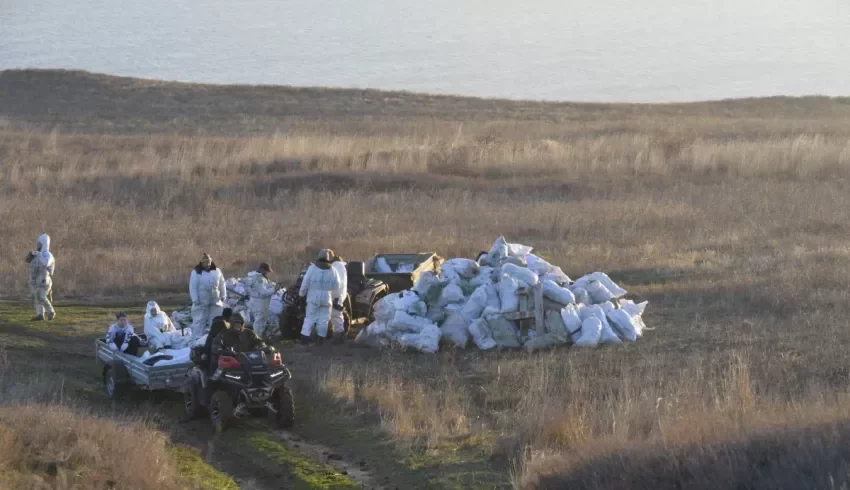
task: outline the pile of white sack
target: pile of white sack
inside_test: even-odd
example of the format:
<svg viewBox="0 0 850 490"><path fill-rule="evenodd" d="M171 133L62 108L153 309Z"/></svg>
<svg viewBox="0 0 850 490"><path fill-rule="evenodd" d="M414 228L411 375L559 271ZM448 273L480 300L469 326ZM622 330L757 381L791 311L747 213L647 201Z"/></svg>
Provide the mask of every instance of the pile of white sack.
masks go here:
<svg viewBox="0 0 850 490"><path fill-rule="evenodd" d="M359 333L355 342L378 347L397 345L431 353L437 352L441 344L464 348L471 343L480 349L507 348L524 348L534 350L569 344L584 347L636 341L646 328L642 318L647 302L637 304L622 297L627 293L602 272L594 272L573 281L558 267L531 253L532 247L507 243L504 237L498 237L490 251L477 261L463 258L450 259L444 262L439 273L427 272L421 275L412 289L386 296L375 305L375 321ZM520 311L520 290L529 290L538 285L542 288L545 332L538 333L533 329L521 332L517 321L507 319L504 315ZM523 309L534 311L533 303ZM533 302L533 293L528 298Z"/></svg>
<svg viewBox="0 0 850 490"><path fill-rule="evenodd" d="M247 306L247 289L244 284L244 278L231 278L226 281L226 287L228 292L228 296L224 306L232 309L234 313L240 313L243 317L246 325L253 325L253 319L250 311ZM267 320L267 331L272 332L279 331L280 316L284 309L283 297L286 291L286 288L280 288L271 298ZM183 309L173 311L170 318L177 329L184 328L191 328L192 320L190 306Z"/></svg>

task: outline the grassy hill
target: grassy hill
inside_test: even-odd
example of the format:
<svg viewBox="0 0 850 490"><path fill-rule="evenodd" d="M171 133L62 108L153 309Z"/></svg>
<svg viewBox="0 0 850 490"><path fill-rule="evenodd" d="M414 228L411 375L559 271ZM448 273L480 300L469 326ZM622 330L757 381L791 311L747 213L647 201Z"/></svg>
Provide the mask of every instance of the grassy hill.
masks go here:
<svg viewBox="0 0 850 490"><path fill-rule="evenodd" d="M615 488L619 486L820 488L829 480L837 489L850 483L845 445L849 382L846 319L850 313L850 184L850 100L843 98L777 98L660 105L538 103L353 90L179 84L64 71L8 71L0 73L0 217L5 242L0 251L0 295L23 298L27 291L23 258L40 232L51 232L57 258L56 295L60 305L72 297L116 296L140 307L163 294L184 295L190 267L208 250L227 276L242 275L261 261L269 261L285 283L311 258L307 251L328 246L347 258L365 258L376 252L435 251L446 257L473 256L500 235L530 245L572 277L598 270L608 272L637 298L650 300L646 323L656 328L635 344L588 351L567 348L539 354L444 351L435 356L333 349L301 357L306 396L332 411L333 430L309 429L310 437L352 448L379 445L397 464L432 475L428 485L438 488L492 488L493 476L516 488Z"/></svg>

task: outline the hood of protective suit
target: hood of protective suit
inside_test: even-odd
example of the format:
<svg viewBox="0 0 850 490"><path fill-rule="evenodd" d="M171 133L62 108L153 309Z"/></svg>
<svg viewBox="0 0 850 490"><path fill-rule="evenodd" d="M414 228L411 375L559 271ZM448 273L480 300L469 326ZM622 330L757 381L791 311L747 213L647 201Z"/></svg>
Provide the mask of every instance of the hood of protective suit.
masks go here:
<svg viewBox="0 0 850 490"><path fill-rule="evenodd" d="M151 309L156 308L157 312L159 313L155 316L160 316L163 312L161 308L159 306L157 302L153 301L149 301L146 306L145 315L146 318L152 318L150 311Z"/></svg>
<svg viewBox="0 0 850 490"><path fill-rule="evenodd" d="M39 254L39 258L42 264L48 265L52 255L50 252L50 238L48 234L44 233L39 236L36 243L41 245L41 250Z"/></svg>

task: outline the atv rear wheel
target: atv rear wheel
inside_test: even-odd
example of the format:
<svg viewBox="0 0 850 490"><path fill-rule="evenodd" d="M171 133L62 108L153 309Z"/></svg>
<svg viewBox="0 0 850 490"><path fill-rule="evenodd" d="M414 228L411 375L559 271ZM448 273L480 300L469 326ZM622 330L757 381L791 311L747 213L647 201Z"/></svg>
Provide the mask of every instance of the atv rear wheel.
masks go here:
<svg viewBox="0 0 850 490"><path fill-rule="evenodd" d="M210 419L216 432L221 434L230 424L233 417L233 405L230 395L224 391L219 390L214 393L210 401L209 406Z"/></svg>
<svg viewBox="0 0 850 490"><path fill-rule="evenodd" d="M277 427L283 429L288 429L293 427L294 423L294 398L290 388L285 386L278 389L272 400L272 405L276 411L269 410L269 416L273 418Z"/></svg>

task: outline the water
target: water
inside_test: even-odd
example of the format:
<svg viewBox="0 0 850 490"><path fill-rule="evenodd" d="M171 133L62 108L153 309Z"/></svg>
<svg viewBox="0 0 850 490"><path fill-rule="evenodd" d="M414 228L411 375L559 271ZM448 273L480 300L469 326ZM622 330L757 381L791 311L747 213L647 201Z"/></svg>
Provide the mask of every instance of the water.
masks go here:
<svg viewBox="0 0 850 490"><path fill-rule="evenodd" d="M0 0L0 68L26 67L77 68L98 72L172 80L224 83L253 83L393 89L497 97L588 101L674 101L785 94L850 95L850 3L846 0L597 0L314 0L149 0L129 2L110 0Z"/></svg>

